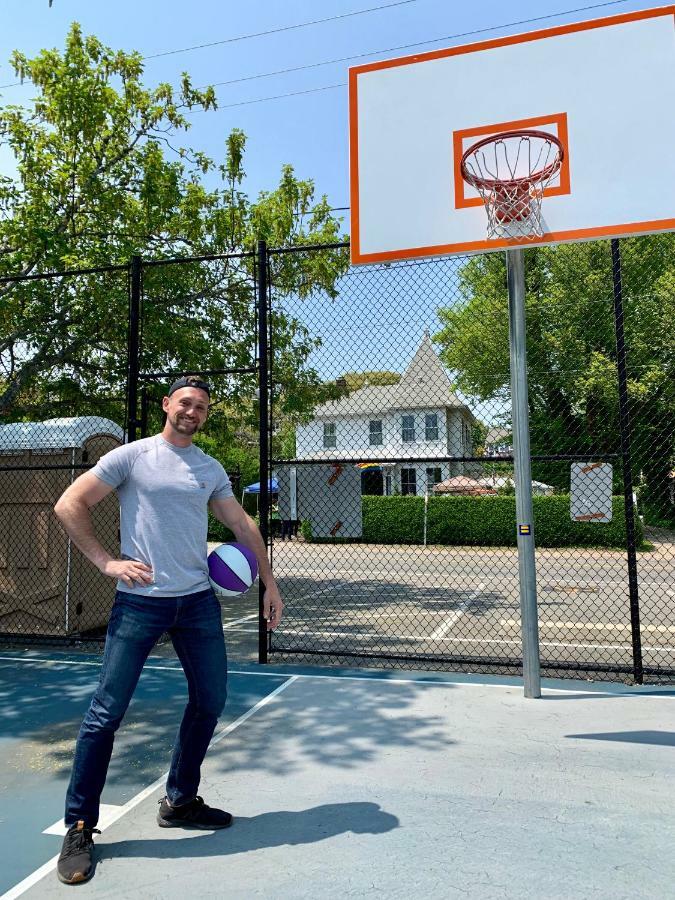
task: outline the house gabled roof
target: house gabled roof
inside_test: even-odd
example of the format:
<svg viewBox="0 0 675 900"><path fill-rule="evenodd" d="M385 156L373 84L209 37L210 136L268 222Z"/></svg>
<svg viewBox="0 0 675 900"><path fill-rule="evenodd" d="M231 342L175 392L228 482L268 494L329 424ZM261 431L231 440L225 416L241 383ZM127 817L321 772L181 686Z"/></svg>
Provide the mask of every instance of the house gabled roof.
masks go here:
<svg viewBox="0 0 675 900"><path fill-rule="evenodd" d="M399 410L437 408L451 408L464 410L473 418L469 409L454 393L449 379L434 349L427 331L413 358L397 384L384 386L367 385L337 400L317 406L314 417L322 419L346 415L360 415L385 413Z"/></svg>
<svg viewBox="0 0 675 900"><path fill-rule="evenodd" d="M491 446L491 445L504 443L506 438L511 438L512 430L504 427L498 427L494 426L489 429L484 440L485 446Z"/></svg>

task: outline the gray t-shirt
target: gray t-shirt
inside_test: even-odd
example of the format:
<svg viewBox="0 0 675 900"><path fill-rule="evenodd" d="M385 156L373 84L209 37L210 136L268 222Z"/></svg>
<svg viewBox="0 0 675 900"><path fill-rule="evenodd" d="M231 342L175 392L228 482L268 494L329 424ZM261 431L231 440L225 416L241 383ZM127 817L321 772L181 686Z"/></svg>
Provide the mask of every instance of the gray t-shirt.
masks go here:
<svg viewBox="0 0 675 900"><path fill-rule="evenodd" d="M121 557L143 562L152 568L155 582L144 587L136 583L131 588L119 580L117 589L144 596L169 597L198 592L209 587L207 560L207 510L209 500L233 497L230 481L221 464L194 445L182 449L156 435L114 449L103 456L91 470L96 477L117 490L121 513Z"/></svg>

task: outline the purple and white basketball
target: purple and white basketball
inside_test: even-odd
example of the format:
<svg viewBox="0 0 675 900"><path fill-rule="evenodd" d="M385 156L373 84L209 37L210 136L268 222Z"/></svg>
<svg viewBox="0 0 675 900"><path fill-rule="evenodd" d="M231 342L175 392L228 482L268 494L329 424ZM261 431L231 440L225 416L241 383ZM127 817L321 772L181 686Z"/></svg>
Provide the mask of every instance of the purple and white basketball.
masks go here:
<svg viewBox="0 0 675 900"><path fill-rule="evenodd" d="M222 596L236 596L248 590L256 579L258 572L257 560L252 550L240 543L233 542L222 544L215 548L207 557L210 582L216 594Z"/></svg>

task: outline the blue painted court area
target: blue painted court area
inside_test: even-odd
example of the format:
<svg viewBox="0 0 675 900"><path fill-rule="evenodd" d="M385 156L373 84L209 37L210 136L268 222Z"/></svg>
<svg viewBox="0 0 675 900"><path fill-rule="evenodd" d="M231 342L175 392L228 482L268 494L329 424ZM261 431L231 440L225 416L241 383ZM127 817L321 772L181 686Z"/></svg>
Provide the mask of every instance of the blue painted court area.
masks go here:
<svg viewBox="0 0 675 900"><path fill-rule="evenodd" d="M62 839L59 835L41 833L62 818L76 735L97 683L100 669L100 658L89 655L0 653L0 840L1 846L0 895L59 852ZM173 742L187 699L187 684L178 662L159 658L148 661L117 738L101 804L121 807L168 770ZM219 733L287 679L280 675L262 679L243 674L229 674L228 701L218 727Z"/></svg>
<svg viewBox="0 0 675 900"><path fill-rule="evenodd" d="M214 832L158 828L155 818L174 735L187 697L184 677L174 660L150 659L117 740L104 799L106 818L95 841L95 875L88 883L75 887L59 884L54 871L62 837L42 832L61 818L76 733L98 677L97 657L5 654L0 663L3 732L0 742L1 863L3 900L73 897L73 891L94 898L183 900L187 897L316 900L317 896L407 900L651 900L672 896L675 862L668 850L675 842L675 777L675 692L671 689L544 681L541 700L525 699L520 679L450 674L232 665L229 700L204 762L200 792L209 803L234 813L234 827Z"/></svg>

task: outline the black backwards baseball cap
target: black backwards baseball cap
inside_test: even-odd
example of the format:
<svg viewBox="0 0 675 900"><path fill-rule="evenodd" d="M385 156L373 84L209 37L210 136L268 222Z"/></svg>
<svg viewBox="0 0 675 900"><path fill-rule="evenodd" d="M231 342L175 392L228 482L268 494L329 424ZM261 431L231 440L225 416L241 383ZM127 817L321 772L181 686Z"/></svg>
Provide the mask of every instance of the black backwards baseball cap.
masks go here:
<svg viewBox="0 0 675 900"><path fill-rule="evenodd" d="M210 385L198 376L192 375L188 375L177 379L171 386L168 391L168 396L170 396L176 391L182 388L191 387L204 390L210 398Z"/></svg>

